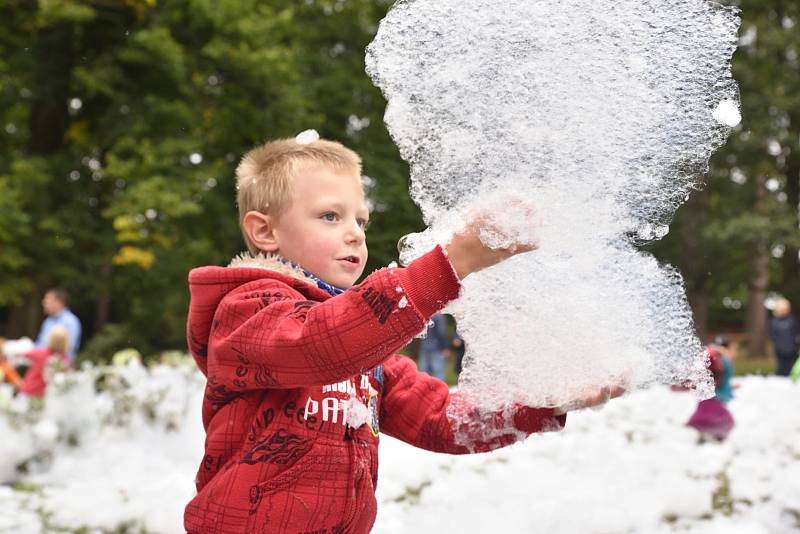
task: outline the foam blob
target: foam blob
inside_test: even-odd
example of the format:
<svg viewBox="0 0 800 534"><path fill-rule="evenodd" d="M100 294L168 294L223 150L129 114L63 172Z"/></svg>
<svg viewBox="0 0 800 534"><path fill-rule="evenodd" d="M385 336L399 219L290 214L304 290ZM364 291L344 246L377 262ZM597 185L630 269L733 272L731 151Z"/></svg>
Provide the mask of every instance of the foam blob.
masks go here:
<svg viewBox="0 0 800 534"><path fill-rule="evenodd" d="M319 140L320 136L318 132L314 129L310 129L302 132L296 136L295 141L299 144L303 145L312 143Z"/></svg>
<svg viewBox="0 0 800 534"><path fill-rule="evenodd" d="M498 230L482 237L492 246L504 246L515 240L537 243L538 249L466 278L461 298L451 305L468 348L459 388L487 409L522 398L533 405L559 406L599 384L627 380L633 388L655 383L694 382L705 397L713 392L679 272L639 250L636 245L665 236L674 211L700 183L711 153L724 142L738 115L738 89L730 74L730 59L737 44L738 11L704 0L566 0L562 2L519 0L408 0L395 3L367 51L367 71L388 100L385 118L389 131L411 168L411 193L430 228L403 241L401 261L407 262L447 239L476 213L489 212Z"/></svg>
<svg viewBox="0 0 800 534"><path fill-rule="evenodd" d="M719 103L719 104L715 109L713 113L714 119L723 124L730 127L736 127L741 121L741 116L738 105L734 101L726 99Z"/></svg>

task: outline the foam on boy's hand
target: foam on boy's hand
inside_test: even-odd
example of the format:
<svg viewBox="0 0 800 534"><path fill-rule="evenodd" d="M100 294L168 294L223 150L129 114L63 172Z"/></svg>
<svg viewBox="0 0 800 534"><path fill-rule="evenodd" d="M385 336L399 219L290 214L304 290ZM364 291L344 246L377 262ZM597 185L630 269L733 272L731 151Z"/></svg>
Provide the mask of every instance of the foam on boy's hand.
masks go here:
<svg viewBox="0 0 800 534"><path fill-rule="evenodd" d="M385 120L411 170L411 194L430 228L404 238L401 260L406 263L449 239L464 222L464 214L482 202L492 204L491 229L480 236L493 248L524 241L538 244L537 251L515 257L464 279L460 300L450 304L467 348L459 388L490 410L524 391L527 405L561 406L594 384L614 383L612 379L630 371L632 389L656 382L693 382L704 396L712 393L680 274L635 246L663 236L676 209L696 187L699 177L687 169L702 169L739 120L738 91L729 63L738 41L738 10L707 0L571 0L566 3L519 0L420 0L395 3L367 51L367 71L388 99ZM488 202L500 193L536 202L535 218L510 201Z"/></svg>
<svg viewBox="0 0 800 534"><path fill-rule="evenodd" d="M315 129L310 129L302 132L296 136L295 141L299 144L303 145L312 143L317 141L321 138L319 134Z"/></svg>

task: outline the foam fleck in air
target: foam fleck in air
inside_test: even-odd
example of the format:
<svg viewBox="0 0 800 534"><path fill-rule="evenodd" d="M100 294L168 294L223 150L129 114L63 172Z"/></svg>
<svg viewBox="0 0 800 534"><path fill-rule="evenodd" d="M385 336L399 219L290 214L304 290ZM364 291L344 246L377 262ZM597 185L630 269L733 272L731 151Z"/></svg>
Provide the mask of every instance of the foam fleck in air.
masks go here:
<svg viewBox="0 0 800 534"><path fill-rule="evenodd" d="M296 136L295 141L299 144L303 145L312 143L317 141L321 138L319 134L315 129L310 129L302 132Z"/></svg>
<svg viewBox="0 0 800 534"><path fill-rule="evenodd" d="M730 127L736 127L741 121L741 115L737 103L731 100L726 99L719 103L719 104L715 109L713 113L714 119L721 123Z"/></svg>
<svg viewBox="0 0 800 534"><path fill-rule="evenodd" d="M491 246L503 246L509 239L537 243L538 249L466 278L461 298L450 306L468 348L459 389L488 409L520 398L534 405L559 406L592 385L627 379L634 388L654 383L694 382L705 397L714 393L679 273L636 247L665 235L674 212L701 183L709 158L739 121L738 90L729 70L739 25L737 10L704 0L566 0L558 3L533 0L409 0L396 2L367 50L367 71L388 100L385 121L404 158L411 164L411 195L422 211L429 230L406 238L400 260L407 262L447 239L475 209L485 206L492 210L500 231L484 237Z"/></svg>

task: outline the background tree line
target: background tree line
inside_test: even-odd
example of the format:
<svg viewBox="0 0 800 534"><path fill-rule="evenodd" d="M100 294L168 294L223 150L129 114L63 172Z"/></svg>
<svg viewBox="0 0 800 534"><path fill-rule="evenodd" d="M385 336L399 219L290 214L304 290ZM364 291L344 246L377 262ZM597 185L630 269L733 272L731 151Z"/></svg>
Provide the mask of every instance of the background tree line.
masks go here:
<svg viewBox="0 0 800 534"><path fill-rule="evenodd" d="M0 336L34 335L42 316L39 302L44 289L57 284L69 289L86 332L83 357L105 358L121 347L134 346L144 353L184 346L188 269L201 264L224 264L244 247L235 220L233 172L241 153L265 139L292 135L311 127L361 153L375 210L370 231L370 270L395 259L398 236L423 228L419 212L408 197L408 171L382 124L384 100L364 73L364 51L392 0L7 0L0 5ZM742 0L742 43L734 59L734 74L742 89L744 122L714 159L705 190L695 192L678 214L667 239L650 247L658 257L682 269L699 330L748 330L753 354L766 353L764 300L770 290L783 293L800 306L798 206L800 194L800 27L800 8L794 1Z"/></svg>

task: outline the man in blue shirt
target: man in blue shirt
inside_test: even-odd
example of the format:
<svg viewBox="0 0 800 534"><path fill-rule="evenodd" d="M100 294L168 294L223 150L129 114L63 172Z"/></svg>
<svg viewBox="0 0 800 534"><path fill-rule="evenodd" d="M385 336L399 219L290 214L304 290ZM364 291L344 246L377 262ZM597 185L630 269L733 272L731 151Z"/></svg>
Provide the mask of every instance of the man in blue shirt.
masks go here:
<svg viewBox="0 0 800 534"><path fill-rule="evenodd" d="M69 299L68 294L65 290L59 288L55 288L47 291L42 301L42 306L47 317L44 321L41 327L35 343L36 347L47 347L48 337L53 327L60 325L64 327L69 334L69 342L67 355L73 363L74 362L81 338L81 325L80 321L77 317L68 307L68 303Z"/></svg>

